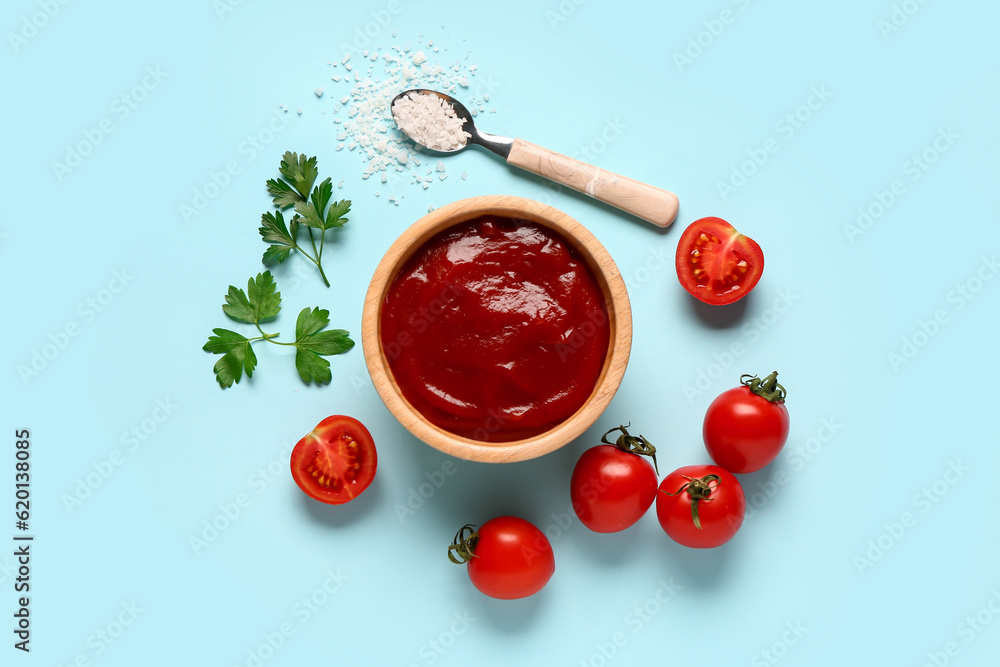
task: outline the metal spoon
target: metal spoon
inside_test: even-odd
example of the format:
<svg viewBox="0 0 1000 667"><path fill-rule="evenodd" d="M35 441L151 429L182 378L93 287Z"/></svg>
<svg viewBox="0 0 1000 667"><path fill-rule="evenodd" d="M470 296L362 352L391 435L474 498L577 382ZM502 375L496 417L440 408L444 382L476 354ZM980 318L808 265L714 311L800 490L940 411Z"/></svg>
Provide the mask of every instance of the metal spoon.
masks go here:
<svg viewBox="0 0 1000 667"><path fill-rule="evenodd" d="M439 97L452 107L457 117L463 120L462 129L471 135L466 144L453 150L441 150L431 149L410 138L426 149L436 153L448 154L457 152L472 144L481 146L505 159L507 163L571 188L661 227L666 227L674 221L679 205L677 196L670 192L596 167L517 138L513 139L483 132L476 127L467 108L450 95L427 89L411 89L402 92L392 99L391 109L401 97L411 94L429 94Z"/></svg>

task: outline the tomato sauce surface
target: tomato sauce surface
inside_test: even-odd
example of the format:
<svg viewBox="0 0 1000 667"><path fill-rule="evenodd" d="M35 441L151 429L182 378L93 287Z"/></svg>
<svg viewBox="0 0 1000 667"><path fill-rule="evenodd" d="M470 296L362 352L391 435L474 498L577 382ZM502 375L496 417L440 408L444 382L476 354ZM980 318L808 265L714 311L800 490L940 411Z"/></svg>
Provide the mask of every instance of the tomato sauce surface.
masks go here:
<svg viewBox="0 0 1000 667"><path fill-rule="evenodd" d="M381 313L380 335L391 372L405 398L432 423L452 433L486 442L506 442L540 434L563 422L583 405L596 385L609 347L610 331L605 300L599 284L583 259L558 233L533 222L494 216L483 216L451 227L430 239L411 256L389 287Z"/></svg>

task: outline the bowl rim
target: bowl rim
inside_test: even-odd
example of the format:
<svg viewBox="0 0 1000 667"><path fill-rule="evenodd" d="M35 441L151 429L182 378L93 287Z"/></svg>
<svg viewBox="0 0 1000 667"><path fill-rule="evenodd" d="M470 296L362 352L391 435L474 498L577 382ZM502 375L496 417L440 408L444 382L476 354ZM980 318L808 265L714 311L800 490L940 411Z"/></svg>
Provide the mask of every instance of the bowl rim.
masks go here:
<svg viewBox="0 0 1000 667"><path fill-rule="evenodd" d="M631 309L624 281L610 254L589 230L566 213L535 200L507 195L483 195L455 201L429 212L403 231L391 245L375 269L366 294L362 317L362 344L366 365L377 393L394 417L412 434L425 443L443 452L463 459L484 462L512 462L532 459L558 449L577 438L595 422L612 400L623 378L630 354L632 334ZM405 399L392 374L381 343L380 326L381 308L391 283L410 256L432 237L443 230L480 216L490 214L527 220L558 232L587 263L602 290L611 328L609 351L592 393L578 410L557 426L538 435L514 441L489 443L453 434L431 423Z"/></svg>

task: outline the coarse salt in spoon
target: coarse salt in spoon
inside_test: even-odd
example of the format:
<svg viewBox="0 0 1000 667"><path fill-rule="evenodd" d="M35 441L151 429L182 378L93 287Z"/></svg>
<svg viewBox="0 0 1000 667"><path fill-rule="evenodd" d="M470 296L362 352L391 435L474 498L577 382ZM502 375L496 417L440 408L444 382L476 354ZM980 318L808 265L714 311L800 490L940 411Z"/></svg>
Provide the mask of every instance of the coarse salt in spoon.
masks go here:
<svg viewBox="0 0 1000 667"><path fill-rule="evenodd" d="M499 155L510 164L573 189L661 227L666 227L674 221L679 205L677 196L673 193L596 167L517 138L513 139L486 133L477 129L467 108L451 96L429 89L411 89L398 94L391 102L391 112L400 130L416 143L430 150L442 153L455 153L471 144L479 145Z"/></svg>

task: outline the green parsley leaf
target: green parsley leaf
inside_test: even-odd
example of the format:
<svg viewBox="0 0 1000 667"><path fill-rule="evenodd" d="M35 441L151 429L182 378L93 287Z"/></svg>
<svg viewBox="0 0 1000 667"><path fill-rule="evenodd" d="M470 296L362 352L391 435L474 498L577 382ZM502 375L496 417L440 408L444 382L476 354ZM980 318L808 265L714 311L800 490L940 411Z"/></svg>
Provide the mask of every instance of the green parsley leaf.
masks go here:
<svg viewBox="0 0 1000 667"><path fill-rule="evenodd" d="M295 359L296 368L302 380L307 384L314 382L319 385L328 384L332 379L332 375L329 361L315 353L307 350L297 349Z"/></svg>
<svg viewBox="0 0 1000 667"><path fill-rule="evenodd" d="M332 183L330 178L327 178L312 190L312 196L310 202L300 202L295 205L295 211L301 218L303 223L310 227L317 229L321 231L325 231L324 219L324 212L329 201L332 196Z"/></svg>
<svg viewBox="0 0 1000 667"><path fill-rule="evenodd" d="M208 342L204 345L203 350L216 354L224 354L213 366L217 381L223 389L228 388L240 381L243 371L249 379L257 363L257 359L251 347L251 341L239 334L225 329L217 328L212 330L215 335L208 338Z"/></svg>
<svg viewBox="0 0 1000 667"><path fill-rule="evenodd" d="M329 288L330 284L322 265L322 254L325 241L325 232L331 229L341 227L348 221L345 215L350 209L350 200L342 200L331 205L333 191L332 178L326 178L313 188L317 176L317 158L286 151L279 169L283 179L271 179L267 181L267 188L278 211L262 214L262 223L259 231L265 243L269 244L262 257L262 262L267 266L283 263L295 249L315 264L325 285ZM311 253L296 242L301 224L307 226L312 249ZM286 226L281 210L293 207L295 212ZM313 233L312 228L320 232L318 240Z"/></svg>
<svg viewBox="0 0 1000 667"><path fill-rule="evenodd" d="M232 319L257 326L261 335L250 338L226 329L217 328L203 347L203 351L223 355L214 365L217 382L225 389L240 381L244 372L250 379L258 361L251 344L261 340L277 344L294 346L296 350L295 362L298 373L305 383L328 384L331 380L330 363L322 357L349 351L355 344L344 329L324 330L329 323L329 311L318 308L305 308L299 314L296 324L296 341L292 343L280 343L274 339L280 334L263 332L259 323L274 319L280 311L281 295L269 270L248 279L247 292L230 285L223 310Z"/></svg>
<svg viewBox="0 0 1000 667"><path fill-rule="evenodd" d="M262 263L267 266L271 266L281 263L287 259L293 248L281 245L271 245L264 251L262 258Z"/></svg>
<svg viewBox="0 0 1000 667"><path fill-rule="evenodd" d="M299 314L296 325L296 367L302 380L307 383L328 384L332 378L329 361L319 355L328 355L341 354L351 349L355 344L349 337L349 332L341 329L324 331L321 330L329 324L329 311L317 308L305 308Z"/></svg>
<svg viewBox="0 0 1000 667"><path fill-rule="evenodd" d="M329 324L329 311L324 309L314 308L312 310L305 308L299 314L296 324L296 340L298 341L322 329Z"/></svg>
<svg viewBox="0 0 1000 667"><path fill-rule="evenodd" d="M293 206L297 203L304 200L291 186L281 179L269 179L266 183L268 192L273 198L273 204L278 208L283 210Z"/></svg>
<svg viewBox="0 0 1000 667"><path fill-rule="evenodd" d="M265 252L261 261L268 267L287 259L292 250L296 248L295 235L298 230L298 224L294 217L291 223L291 231L286 228L283 216L279 210L274 213L267 212L263 214L261 220L262 225L258 230L265 242L273 244Z"/></svg>
<svg viewBox="0 0 1000 667"><path fill-rule="evenodd" d="M279 170L281 174L297 192L303 201L308 198L309 192L318 176L317 163L317 157L306 158L305 154L299 154L289 151L284 154Z"/></svg>
<svg viewBox="0 0 1000 667"><path fill-rule="evenodd" d="M342 329L320 331L295 342L298 348L314 352L321 355L335 355L344 353L354 347L355 343L349 337L349 332Z"/></svg>
<svg viewBox="0 0 1000 667"><path fill-rule="evenodd" d="M329 229L342 227L348 220L345 216L350 210L351 204L351 200L341 200L331 206L327 213L324 225L324 231Z"/></svg>
<svg viewBox="0 0 1000 667"><path fill-rule="evenodd" d="M276 285L269 271L265 271L248 280L247 293L231 285L226 296L227 305L223 305L223 311L231 318L238 321L251 324L257 324L273 319L280 311L280 305L281 297L280 292L276 292Z"/></svg>

